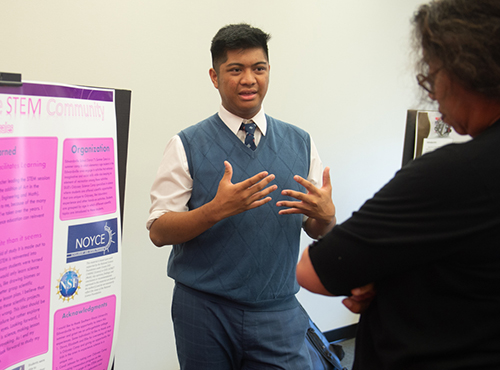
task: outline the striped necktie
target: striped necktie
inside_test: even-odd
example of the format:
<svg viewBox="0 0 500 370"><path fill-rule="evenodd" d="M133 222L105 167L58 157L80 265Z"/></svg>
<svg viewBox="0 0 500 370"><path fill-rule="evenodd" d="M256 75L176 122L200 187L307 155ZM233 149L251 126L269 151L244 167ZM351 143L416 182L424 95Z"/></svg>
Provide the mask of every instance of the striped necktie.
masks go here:
<svg viewBox="0 0 500 370"><path fill-rule="evenodd" d="M246 133L245 141L245 145L249 148L255 151L256 147L254 133L256 128L256 124L251 120L244 120L241 125L240 129L245 131Z"/></svg>

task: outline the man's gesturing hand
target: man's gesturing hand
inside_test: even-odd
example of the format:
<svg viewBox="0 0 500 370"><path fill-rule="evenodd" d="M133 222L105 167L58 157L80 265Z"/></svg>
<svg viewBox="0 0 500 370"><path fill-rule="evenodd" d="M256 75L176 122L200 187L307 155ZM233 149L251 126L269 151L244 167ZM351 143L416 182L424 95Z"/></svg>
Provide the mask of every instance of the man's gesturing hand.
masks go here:
<svg viewBox="0 0 500 370"><path fill-rule="evenodd" d="M317 188L310 182L296 174L293 179L306 188L307 192L306 194L301 192L290 190L283 190L282 194L296 199L299 201L281 201L277 203L277 207L287 207L278 213L283 215L300 213L314 219L324 225L330 225L334 223L335 215L335 207L332 201L332 189L329 171L328 166L323 173L323 184L321 188Z"/></svg>
<svg viewBox="0 0 500 370"><path fill-rule="evenodd" d="M260 206L270 201L272 198L267 196L272 192L277 189L277 185L267 186L270 182L274 180L275 176L264 171L253 176L241 182L234 184L232 182L233 169L229 161L224 161L225 171L220 182L216 196L212 201L211 207L212 211L216 213L218 219L223 219Z"/></svg>

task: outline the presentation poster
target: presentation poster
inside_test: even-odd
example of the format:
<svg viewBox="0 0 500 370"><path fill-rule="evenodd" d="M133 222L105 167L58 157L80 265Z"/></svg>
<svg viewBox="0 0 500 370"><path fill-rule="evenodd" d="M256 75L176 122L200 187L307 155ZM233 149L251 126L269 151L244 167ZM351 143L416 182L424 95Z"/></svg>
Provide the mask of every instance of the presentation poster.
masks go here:
<svg viewBox="0 0 500 370"><path fill-rule="evenodd" d="M118 328L121 284L121 242L115 102L115 90L64 85L25 82L21 87L0 86L0 369L17 370L61 370L84 369L109 370L113 364L115 336Z"/></svg>

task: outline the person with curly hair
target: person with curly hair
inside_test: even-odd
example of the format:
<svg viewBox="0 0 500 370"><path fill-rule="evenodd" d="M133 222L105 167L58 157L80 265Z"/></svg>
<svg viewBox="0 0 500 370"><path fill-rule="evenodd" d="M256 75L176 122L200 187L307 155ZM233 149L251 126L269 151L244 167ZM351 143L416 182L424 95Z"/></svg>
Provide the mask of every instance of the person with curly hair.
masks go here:
<svg viewBox="0 0 500 370"><path fill-rule="evenodd" d="M420 56L418 83L438 105L444 121L453 127L459 134L469 134L473 139L464 143L448 145L415 159L405 166L380 190L346 221L336 226L323 238L305 250L297 267L297 277L300 284L311 291L327 295L347 295L344 304L353 311L361 313L356 340L354 370L378 369L391 370L456 370L461 369L500 370L500 321L496 318L500 308L500 136L500 0L439 0L420 6L413 18L416 46Z"/></svg>

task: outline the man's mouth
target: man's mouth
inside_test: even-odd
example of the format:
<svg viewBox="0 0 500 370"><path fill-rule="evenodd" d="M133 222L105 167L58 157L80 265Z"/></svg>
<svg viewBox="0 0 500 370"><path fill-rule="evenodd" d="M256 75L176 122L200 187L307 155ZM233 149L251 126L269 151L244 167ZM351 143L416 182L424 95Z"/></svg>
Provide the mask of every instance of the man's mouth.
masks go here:
<svg viewBox="0 0 500 370"><path fill-rule="evenodd" d="M243 91L239 93L240 97L241 97L245 100L250 100L254 98L257 93L254 91Z"/></svg>

